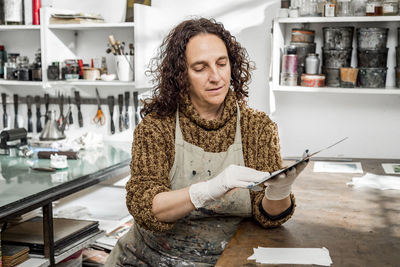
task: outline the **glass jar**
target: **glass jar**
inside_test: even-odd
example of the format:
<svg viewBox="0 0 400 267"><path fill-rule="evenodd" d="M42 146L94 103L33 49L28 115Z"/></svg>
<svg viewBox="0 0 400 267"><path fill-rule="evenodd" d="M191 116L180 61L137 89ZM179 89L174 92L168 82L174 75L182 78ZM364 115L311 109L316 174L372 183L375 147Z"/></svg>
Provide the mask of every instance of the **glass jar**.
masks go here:
<svg viewBox="0 0 400 267"><path fill-rule="evenodd" d="M29 58L26 56L19 56L17 59L17 66L18 80L21 81L27 81L31 80L29 69Z"/></svg>
<svg viewBox="0 0 400 267"><path fill-rule="evenodd" d="M35 81L42 81L42 74L41 63L35 62L37 63L32 64L32 80Z"/></svg>
<svg viewBox="0 0 400 267"><path fill-rule="evenodd" d="M4 14L4 20L6 25L20 25L24 24L23 15L23 0L3 0Z"/></svg>
<svg viewBox="0 0 400 267"><path fill-rule="evenodd" d="M59 70L59 63L57 62L53 62L52 65L48 66L47 72L48 80L59 80L60 71Z"/></svg>
<svg viewBox="0 0 400 267"><path fill-rule="evenodd" d="M366 16L380 16L383 14L382 1L380 0L368 0L366 6Z"/></svg>
<svg viewBox="0 0 400 267"><path fill-rule="evenodd" d="M399 9L399 4L398 0L384 0L382 6L382 12L384 16L393 16L398 15Z"/></svg>
<svg viewBox="0 0 400 267"><path fill-rule="evenodd" d="M332 17L336 16L337 3L336 0L327 0L325 5L324 8L324 16L327 17Z"/></svg>
<svg viewBox="0 0 400 267"><path fill-rule="evenodd" d="M2 45L0 45L0 78L4 78L4 66L6 59L6 52L4 50L4 46Z"/></svg>
<svg viewBox="0 0 400 267"><path fill-rule="evenodd" d="M323 16L324 14L324 7L326 3L326 0L317 0L317 12L318 16Z"/></svg>
<svg viewBox="0 0 400 267"><path fill-rule="evenodd" d="M310 5L310 0L301 0L301 2L299 8L299 15L302 17L306 17L310 15L309 9Z"/></svg>
<svg viewBox="0 0 400 267"><path fill-rule="evenodd" d="M35 60L31 66L32 78L33 81L42 81L42 76L41 59L41 49L39 48L35 54Z"/></svg>
<svg viewBox="0 0 400 267"><path fill-rule="evenodd" d="M351 2L351 0L338 0L337 11L337 16L352 16L354 15L353 8Z"/></svg>
<svg viewBox="0 0 400 267"><path fill-rule="evenodd" d="M18 53L10 53L9 55L8 53L7 62L5 63L4 72L4 78L8 80L16 80L18 79L17 66L17 59L19 55Z"/></svg>
<svg viewBox="0 0 400 267"><path fill-rule="evenodd" d="M368 0L352 0L352 5L355 17L356 16L365 16L366 14L366 5Z"/></svg>
<svg viewBox="0 0 400 267"><path fill-rule="evenodd" d="M302 0L291 0L290 3L290 7L295 8L300 8L302 3Z"/></svg>
<svg viewBox="0 0 400 267"><path fill-rule="evenodd" d="M320 60L318 56L318 54L313 53L309 53L305 59L305 73L308 74L318 74L320 62Z"/></svg>

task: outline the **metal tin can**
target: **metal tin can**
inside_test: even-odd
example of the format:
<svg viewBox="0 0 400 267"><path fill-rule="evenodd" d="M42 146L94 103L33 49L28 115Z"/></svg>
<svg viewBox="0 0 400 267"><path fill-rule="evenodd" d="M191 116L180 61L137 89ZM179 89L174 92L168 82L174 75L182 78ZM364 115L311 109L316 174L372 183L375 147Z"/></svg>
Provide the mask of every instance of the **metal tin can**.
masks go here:
<svg viewBox="0 0 400 267"><path fill-rule="evenodd" d="M292 29L291 37L291 41L294 42L300 42L313 43L314 41L315 36L315 32L314 30L300 29Z"/></svg>
<svg viewBox="0 0 400 267"><path fill-rule="evenodd" d="M288 73L297 74L297 60L298 56L295 54L290 54L288 55L283 55L282 60L282 73Z"/></svg>
<svg viewBox="0 0 400 267"><path fill-rule="evenodd" d="M324 87L325 85L325 75L320 75L302 74L301 77L301 86L312 87Z"/></svg>

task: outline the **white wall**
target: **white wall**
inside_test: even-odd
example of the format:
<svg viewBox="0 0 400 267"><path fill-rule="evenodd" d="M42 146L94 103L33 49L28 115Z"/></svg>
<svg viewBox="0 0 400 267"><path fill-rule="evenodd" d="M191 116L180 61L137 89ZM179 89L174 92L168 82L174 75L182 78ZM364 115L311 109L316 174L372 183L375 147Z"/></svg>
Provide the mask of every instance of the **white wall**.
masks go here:
<svg viewBox="0 0 400 267"><path fill-rule="evenodd" d="M400 96L369 95L292 93L276 92L275 96L276 100L276 112L270 116L278 123L281 141L282 153L284 157L299 156L306 147L313 150L327 145L344 136L348 136L349 140L345 143L328 151L320 156L346 157L400 158ZM153 0L153 7L135 5L135 34L136 46L135 67L139 69L136 73L136 81L141 88L146 84L145 76L137 73L144 73L145 68L165 34L176 24L185 18L194 15L213 17L222 22L236 37L247 50L251 58L256 64L257 69L253 75L253 80L250 86L250 106L266 112L270 110L269 102L270 92L268 85L271 44L270 31L273 17L277 11L280 1L256 0L217 1L177 0ZM84 11L93 11L104 14L108 13L113 14L114 8L109 8L106 4L115 2L106 0L99 1L93 0L80 1L76 0L56 0L52 3L55 7L71 9L78 6ZM96 106L87 106L84 110L85 118L92 129L96 131L95 126L91 124L91 117L95 112ZM118 140L131 140L132 129L119 136L112 136ZM8 93L15 91L28 93L31 88L7 88ZM87 96L94 96L94 88L84 88L82 95ZM97 131L109 137L109 124ZM113 94L113 88L103 88L103 95ZM26 48L27 52L32 54L34 50ZM9 105L9 114L12 114L12 107ZM108 114L108 108L103 106L104 111ZM26 113L23 106L20 111Z"/></svg>
<svg viewBox="0 0 400 267"><path fill-rule="evenodd" d="M164 36L177 24L183 20L193 16L198 16L211 17L222 23L237 39L247 50L251 60L255 62L257 70L253 73L252 81L249 92L250 97L249 103L252 107L266 112L269 111L269 89L268 84L270 49L270 32L273 17L280 1L250 0L238 0L234 1L226 0L215 1L209 0L204 1L190 0L175 0L171 1L159 0L152 0L152 7L137 5L135 7L135 20L136 26L135 30L136 52L135 64L139 69L146 68L149 61L154 55ZM147 81L143 75L135 78L139 87L144 87Z"/></svg>

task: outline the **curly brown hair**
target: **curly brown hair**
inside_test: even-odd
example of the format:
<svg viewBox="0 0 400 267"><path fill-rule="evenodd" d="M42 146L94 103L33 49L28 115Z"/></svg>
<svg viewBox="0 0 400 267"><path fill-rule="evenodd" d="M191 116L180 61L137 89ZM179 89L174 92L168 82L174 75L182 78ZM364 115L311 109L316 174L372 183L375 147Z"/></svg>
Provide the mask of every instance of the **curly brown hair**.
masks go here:
<svg viewBox="0 0 400 267"><path fill-rule="evenodd" d="M152 97L143 101L144 105L140 112L142 117L152 112L154 112L161 116L167 116L172 114L177 110L177 105L190 88L190 83L188 77L186 55L186 47L190 39L196 35L204 33L213 34L221 38L227 48L231 69L231 78L230 87L235 93L236 97L239 102L245 102L248 95L248 84L251 79L251 70L254 70L253 63L248 58L248 53L236 40L224 26L213 19L197 18L183 21L178 25L166 36L158 50L158 56L152 59L150 63L150 69L146 72L153 77L152 81L154 85Z"/></svg>

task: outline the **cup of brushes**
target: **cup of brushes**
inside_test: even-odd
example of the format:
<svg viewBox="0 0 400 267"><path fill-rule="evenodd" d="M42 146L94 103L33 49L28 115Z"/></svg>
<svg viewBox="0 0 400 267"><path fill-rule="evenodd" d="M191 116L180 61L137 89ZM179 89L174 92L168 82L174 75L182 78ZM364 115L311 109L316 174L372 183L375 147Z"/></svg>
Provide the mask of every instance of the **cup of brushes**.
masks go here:
<svg viewBox="0 0 400 267"><path fill-rule="evenodd" d="M110 35L108 39L109 39L109 48L105 51L108 53L112 53L114 56L115 66L118 78L121 81L134 81L134 63L133 48L133 44L129 45L130 50L129 54L124 52L125 43L118 40L116 41L113 35Z"/></svg>

